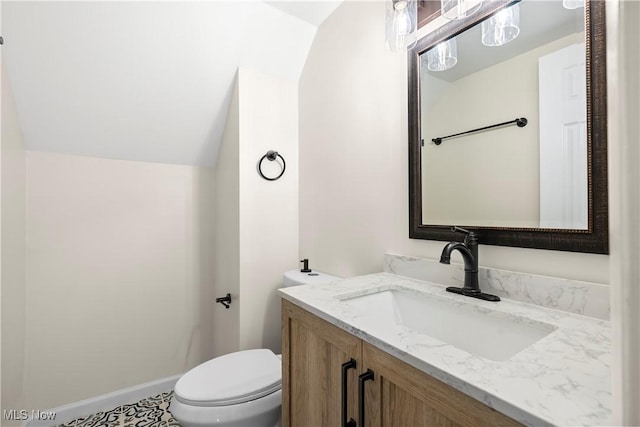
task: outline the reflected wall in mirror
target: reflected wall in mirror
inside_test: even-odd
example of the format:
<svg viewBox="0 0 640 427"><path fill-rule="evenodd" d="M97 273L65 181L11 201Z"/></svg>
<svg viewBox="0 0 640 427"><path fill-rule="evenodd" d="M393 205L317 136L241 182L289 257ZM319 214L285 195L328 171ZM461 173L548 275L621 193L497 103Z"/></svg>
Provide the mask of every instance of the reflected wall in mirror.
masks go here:
<svg viewBox="0 0 640 427"><path fill-rule="evenodd" d="M511 8L520 7L520 30L518 36L510 42L501 46L485 46L482 41L481 24L476 25L453 39L457 45L457 63L444 71L431 71L427 61L431 57L439 58L436 47L420 55L420 71L421 127L423 131L422 172L423 223L445 225L456 224L537 228L587 229L586 109L584 8L567 9L559 2L525 0ZM431 139L508 121L522 116L528 121L525 127L507 126L448 139L438 146ZM458 173L448 174L453 169Z"/></svg>
<svg viewBox="0 0 640 427"><path fill-rule="evenodd" d="M604 2L586 2L586 6L567 10L561 1L488 1L477 16L462 22L453 21L422 39L409 55L410 213L410 237L443 240L454 239L447 228L458 225L474 229L480 237L480 243L600 253L608 253L608 229L606 173L606 79L604 41ZM495 21L504 22L504 10L519 12L519 23L510 27L512 41L499 46L488 46L487 35L506 37L507 29L495 30Z"/></svg>

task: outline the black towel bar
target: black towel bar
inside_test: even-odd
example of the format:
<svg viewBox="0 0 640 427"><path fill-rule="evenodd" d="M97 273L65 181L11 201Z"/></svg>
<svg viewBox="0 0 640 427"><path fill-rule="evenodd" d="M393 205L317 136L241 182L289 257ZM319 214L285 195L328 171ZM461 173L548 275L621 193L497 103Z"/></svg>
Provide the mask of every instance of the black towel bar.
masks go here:
<svg viewBox="0 0 640 427"><path fill-rule="evenodd" d="M500 127L512 124L515 124L519 127L523 127L527 125L528 121L525 117L521 118L517 118L513 120L505 122L483 127L459 133L442 137L438 137L431 139L436 145L440 145L444 139L446 139L468 134L488 130L493 128ZM424 146L424 139L422 144Z"/></svg>

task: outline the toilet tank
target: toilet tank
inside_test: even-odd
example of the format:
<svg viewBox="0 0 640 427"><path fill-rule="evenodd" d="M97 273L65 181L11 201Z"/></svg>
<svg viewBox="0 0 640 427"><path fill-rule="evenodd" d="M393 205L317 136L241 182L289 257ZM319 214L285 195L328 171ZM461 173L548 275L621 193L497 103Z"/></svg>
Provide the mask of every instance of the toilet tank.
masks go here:
<svg viewBox="0 0 640 427"><path fill-rule="evenodd" d="M322 284L342 280L341 278L317 271L306 272L302 272L299 270L291 270L284 273L283 280L284 287L311 284Z"/></svg>

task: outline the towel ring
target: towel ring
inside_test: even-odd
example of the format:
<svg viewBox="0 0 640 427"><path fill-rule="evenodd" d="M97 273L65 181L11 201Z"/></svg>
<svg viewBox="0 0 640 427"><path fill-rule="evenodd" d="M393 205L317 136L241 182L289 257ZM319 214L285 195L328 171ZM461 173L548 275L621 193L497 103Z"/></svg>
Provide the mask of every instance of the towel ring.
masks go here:
<svg viewBox="0 0 640 427"><path fill-rule="evenodd" d="M274 181L280 178L284 174L286 167L286 163L284 158L276 151L270 150L261 158L258 164L258 172L263 179L270 181ZM265 176L262 170L262 162L266 159L270 161L275 161L279 157L282 161L282 169L279 175L273 178Z"/></svg>

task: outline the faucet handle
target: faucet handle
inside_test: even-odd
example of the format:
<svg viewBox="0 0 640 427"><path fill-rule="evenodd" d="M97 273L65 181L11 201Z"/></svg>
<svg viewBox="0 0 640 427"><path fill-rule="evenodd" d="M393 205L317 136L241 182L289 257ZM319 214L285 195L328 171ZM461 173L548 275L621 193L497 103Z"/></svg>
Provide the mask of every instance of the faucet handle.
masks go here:
<svg viewBox="0 0 640 427"><path fill-rule="evenodd" d="M457 232L465 234L465 237L464 242L466 246L467 244L477 242L475 233L473 232L457 226L452 226L451 231L453 232Z"/></svg>
<svg viewBox="0 0 640 427"><path fill-rule="evenodd" d="M473 233L463 228L456 226L452 226L451 231L454 232L459 232L463 233L467 235Z"/></svg>

